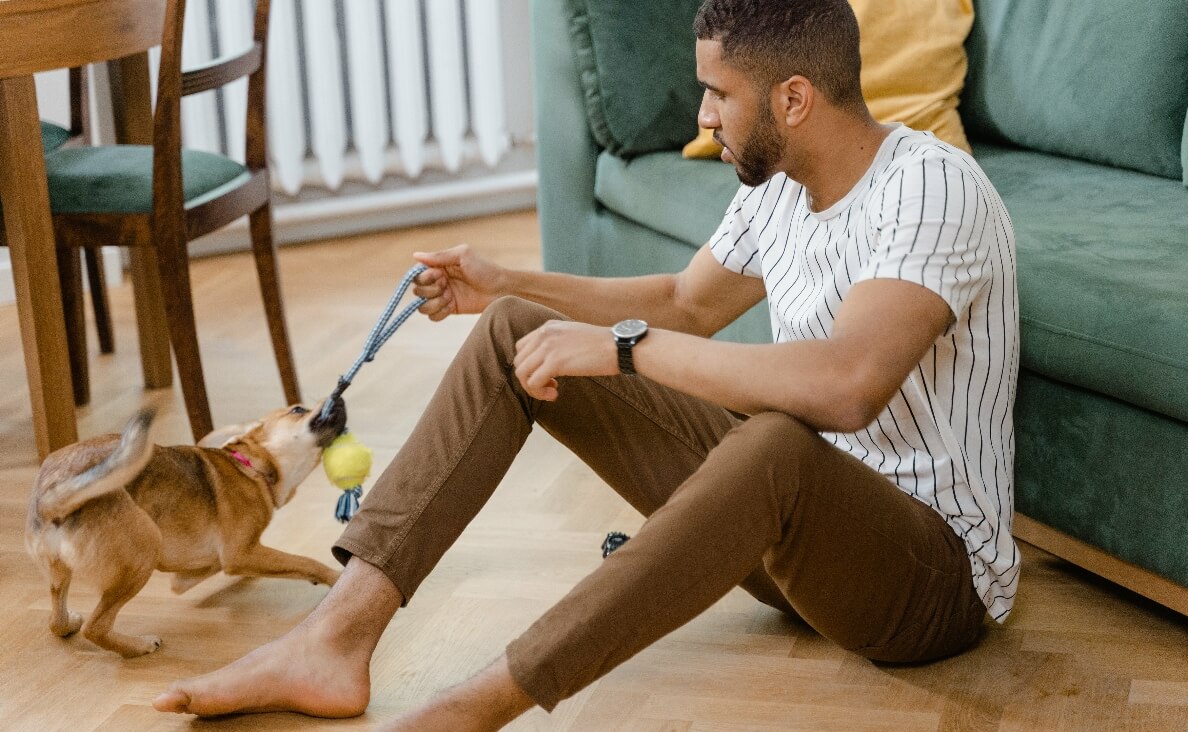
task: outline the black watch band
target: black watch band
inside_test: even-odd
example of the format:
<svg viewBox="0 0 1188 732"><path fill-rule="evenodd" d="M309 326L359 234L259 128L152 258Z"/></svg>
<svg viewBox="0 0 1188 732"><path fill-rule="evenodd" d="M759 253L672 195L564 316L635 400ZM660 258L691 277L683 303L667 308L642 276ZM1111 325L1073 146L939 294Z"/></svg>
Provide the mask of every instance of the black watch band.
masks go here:
<svg viewBox="0 0 1188 732"><path fill-rule="evenodd" d="M633 355L633 347L636 342L634 339L629 341L617 340L618 358L618 362L620 373L626 375L634 375L636 372L634 368Z"/></svg>
<svg viewBox="0 0 1188 732"><path fill-rule="evenodd" d="M634 319L628 319L615 324L611 329L617 348L619 369L621 374L630 375L636 374L633 357L633 347L647 335L648 326L645 321Z"/></svg>

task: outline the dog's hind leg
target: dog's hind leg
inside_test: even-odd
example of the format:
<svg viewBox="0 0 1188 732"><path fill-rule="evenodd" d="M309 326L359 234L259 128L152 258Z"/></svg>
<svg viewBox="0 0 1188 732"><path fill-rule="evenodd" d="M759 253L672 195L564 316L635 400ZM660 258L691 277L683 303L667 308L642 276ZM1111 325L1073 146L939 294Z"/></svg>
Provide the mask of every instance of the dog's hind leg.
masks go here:
<svg viewBox="0 0 1188 732"><path fill-rule="evenodd" d="M60 637L66 637L75 633L80 629L83 623L81 615L69 611L67 605L67 597L72 575L71 569L65 564L59 561L52 561L49 565L49 572L51 576L51 592L52 606L49 626L52 633Z"/></svg>
<svg viewBox="0 0 1188 732"><path fill-rule="evenodd" d="M171 581L171 590L176 594L182 594L216 573L221 569L217 566L198 570L178 572L173 574Z"/></svg>
<svg viewBox="0 0 1188 732"><path fill-rule="evenodd" d="M128 659L153 652L161 646L161 639L155 636L133 636L121 634L113 630L115 618L124 605L142 589L152 574L153 566L140 567L135 573L130 572L121 578L118 584L105 589L97 606L82 628L83 635L89 640L102 648L116 652Z"/></svg>

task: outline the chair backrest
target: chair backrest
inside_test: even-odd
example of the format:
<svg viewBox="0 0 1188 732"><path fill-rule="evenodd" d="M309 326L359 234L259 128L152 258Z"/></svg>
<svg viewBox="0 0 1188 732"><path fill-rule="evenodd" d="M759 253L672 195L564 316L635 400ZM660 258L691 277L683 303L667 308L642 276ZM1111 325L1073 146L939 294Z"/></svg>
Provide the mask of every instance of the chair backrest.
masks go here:
<svg viewBox="0 0 1188 732"><path fill-rule="evenodd" d="M216 89L246 76L248 81L245 164L253 173L267 168L265 109L266 56L270 0L256 0L252 45L242 53L221 57L199 67L182 72L182 50L186 0L169 0L162 37L152 141L154 151L153 166L154 212L177 221L183 221L184 201L181 170L181 99L186 96Z"/></svg>

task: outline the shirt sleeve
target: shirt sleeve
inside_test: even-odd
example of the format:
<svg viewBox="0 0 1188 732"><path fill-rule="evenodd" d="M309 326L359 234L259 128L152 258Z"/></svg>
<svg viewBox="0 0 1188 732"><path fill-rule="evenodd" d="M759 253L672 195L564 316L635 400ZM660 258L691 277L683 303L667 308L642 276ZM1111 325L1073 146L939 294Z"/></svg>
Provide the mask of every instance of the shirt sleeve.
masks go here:
<svg viewBox="0 0 1188 732"><path fill-rule="evenodd" d="M712 254L725 268L733 272L756 278L762 278L761 264L757 255L757 237L750 227L758 208L758 202L762 200L768 184L756 187L742 186L733 199L721 223L711 239L709 245Z"/></svg>
<svg viewBox="0 0 1188 732"><path fill-rule="evenodd" d="M937 156L908 161L887 177L880 190L872 190L869 224L873 228L875 247L870 259L854 281L888 278L914 282L938 294L948 305L958 320L993 276L992 256L1001 217L973 174L960 162Z"/></svg>

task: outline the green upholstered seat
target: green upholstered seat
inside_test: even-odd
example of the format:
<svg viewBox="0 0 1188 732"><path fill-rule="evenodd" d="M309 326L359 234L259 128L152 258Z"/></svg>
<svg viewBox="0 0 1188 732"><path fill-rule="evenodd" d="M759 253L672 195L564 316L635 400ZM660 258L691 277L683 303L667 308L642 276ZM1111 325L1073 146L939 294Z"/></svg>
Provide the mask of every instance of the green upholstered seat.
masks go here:
<svg viewBox="0 0 1188 732"><path fill-rule="evenodd" d="M719 224L740 184L732 166L713 160L685 160L679 152L662 152L643 155L628 161L604 151L598 156L594 193L596 200L620 216L698 248L707 241Z"/></svg>
<svg viewBox="0 0 1188 732"><path fill-rule="evenodd" d="M62 127L52 123L43 121L40 123L43 152L47 154L59 148L69 139L70 135L69 131Z"/></svg>
<svg viewBox="0 0 1188 732"><path fill-rule="evenodd" d="M52 210L56 213L149 213L152 209L152 147L136 145L114 145L57 150L47 156L47 172ZM250 174L244 166L221 155L192 150L182 150L183 187L187 207L194 206L244 182Z"/></svg>
<svg viewBox="0 0 1188 732"><path fill-rule="evenodd" d="M1184 337L1188 314L1188 191L1179 181L1028 151L975 144L975 155L1003 198L1014 223L1018 242L1023 366L1058 381L1081 387L1181 420L1188 420L1188 341Z"/></svg>

